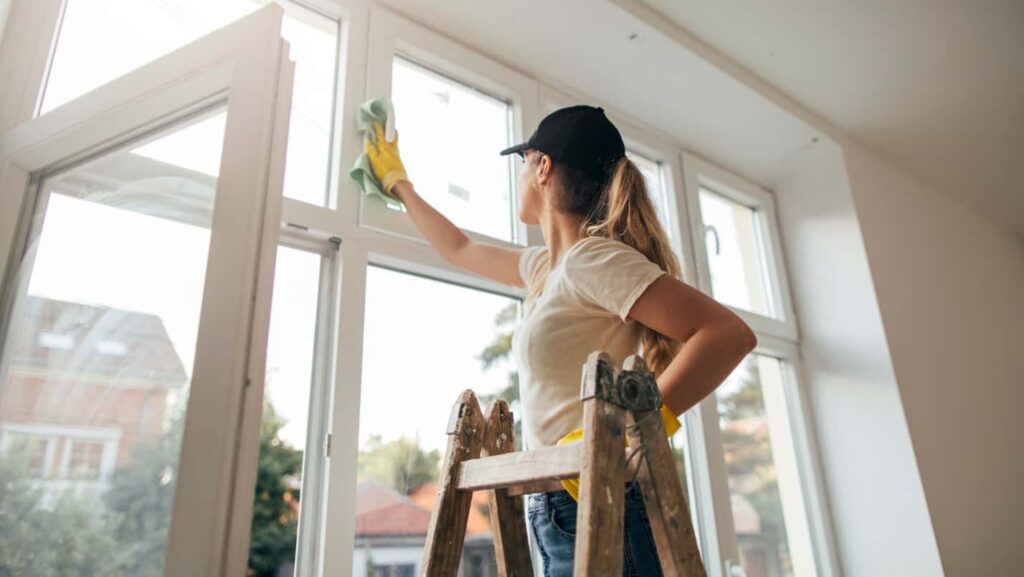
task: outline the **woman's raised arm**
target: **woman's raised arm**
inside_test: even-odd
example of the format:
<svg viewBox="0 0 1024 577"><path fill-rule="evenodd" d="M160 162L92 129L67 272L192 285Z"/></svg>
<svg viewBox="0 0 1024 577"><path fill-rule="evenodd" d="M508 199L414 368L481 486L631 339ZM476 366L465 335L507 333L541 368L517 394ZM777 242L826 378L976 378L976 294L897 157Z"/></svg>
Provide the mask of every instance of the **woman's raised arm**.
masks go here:
<svg viewBox="0 0 1024 577"><path fill-rule="evenodd" d="M403 180L394 185L393 191L404 204L411 219L424 236L445 260L479 275L513 287L523 288L524 284L519 274L519 260L523 249L510 249L491 244L473 241L449 220L418 195L409 181Z"/></svg>

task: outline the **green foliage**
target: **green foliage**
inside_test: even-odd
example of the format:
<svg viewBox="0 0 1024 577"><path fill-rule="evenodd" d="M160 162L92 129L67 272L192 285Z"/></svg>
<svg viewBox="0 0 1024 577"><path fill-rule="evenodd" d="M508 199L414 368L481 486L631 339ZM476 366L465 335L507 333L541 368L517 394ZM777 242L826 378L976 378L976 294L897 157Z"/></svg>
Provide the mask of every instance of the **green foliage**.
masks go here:
<svg viewBox="0 0 1024 577"><path fill-rule="evenodd" d="M494 364L503 359L508 357L511 351L511 344L512 338L518 318L519 305L518 301L511 302L497 314L494 321L496 328L511 327L508 331L499 331L492 342L486 346L476 358L481 361L484 369L488 369Z"/></svg>
<svg viewBox="0 0 1024 577"><path fill-rule="evenodd" d="M0 457L0 577L64 577L69 575L115 577L162 577L166 544L174 492L177 461L180 454L185 404L183 400L173 411L168 433L157 443L137 445L130 466L117 471L102 498L62 490L49 503L38 481L27 478L28 463L26 454L14 450ZM282 442L278 434L284 422L269 403L265 403L261 433L250 559L250 576L273 576L282 562L294 558L297 519L288 500L298 500L298 491L288 487L288 480L301 473L302 453Z"/></svg>
<svg viewBox="0 0 1024 577"><path fill-rule="evenodd" d="M494 340L476 357L483 362L484 369L488 368L499 360L507 356L511 348L512 333L497 335Z"/></svg>
<svg viewBox="0 0 1024 577"><path fill-rule="evenodd" d="M515 327L505 332L498 331L493 341L475 358L481 361L484 371L490 368L497 362L508 357L511 353L511 345ZM508 383L506 387L494 394L481 394L478 398L482 408L486 409L493 401L500 398L508 402L511 410L515 413L519 408L519 379L517 371L508 371ZM519 320L519 301L512 301L495 316L495 326L499 329L513 325ZM515 418L513 434L515 450L522 450L522 419Z"/></svg>
<svg viewBox="0 0 1024 577"><path fill-rule="evenodd" d="M723 447L726 455L726 464L732 490L743 495L755 509L760 519L763 534L776 537L780 541L784 539L784 522L778 485L762 391L762 385L757 367L753 365L745 372L746 376L738 390L727 395L719 393L718 398ZM738 423L745 420L759 422L764 426L756 427L743 427ZM745 362L752 365L753 359L748 357Z"/></svg>
<svg viewBox="0 0 1024 577"><path fill-rule="evenodd" d="M297 531L297 516L289 503L299 501L299 491L289 487L291 480L297 480L302 468L302 453L280 440L279 433L285 422L270 403L265 399L261 427L260 448L254 504L249 563L250 575L254 577L274 577L282 562L294 559Z"/></svg>
<svg viewBox="0 0 1024 577"><path fill-rule="evenodd" d="M365 565L365 577L375 577L374 563L372 559L372 547L370 547L368 543L364 545Z"/></svg>
<svg viewBox="0 0 1024 577"><path fill-rule="evenodd" d="M371 480L394 489L403 494L408 494L415 488L424 482L437 480L439 472L440 453L436 450L425 452L421 449L418 440L411 440L404 437L385 443L380 435L372 435L358 455L357 481L361 484Z"/></svg>
<svg viewBox="0 0 1024 577"><path fill-rule="evenodd" d="M119 522L113 531L118 544L115 560L120 575L138 577L161 577L163 573L167 538L174 495L175 480L184 424L186 402L184 398L173 410L168 432L156 444L139 444L133 453L131 466L116 471L110 490L106 493L105 500L108 510L117 515Z"/></svg>
<svg viewBox="0 0 1024 577"><path fill-rule="evenodd" d="M417 440L411 440L404 437L385 443L380 435L372 435L360 452L358 458L357 483L361 484L371 481L390 487L403 494L408 494L422 483L437 480L439 473L440 452L436 451L424 452ZM511 351L512 330L497 333L494 339L477 357L485 370L509 356ZM515 372L509 372L509 385L495 395L480 395L478 399L483 407L487 407L495 398L502 398L511 403L519 401L518 376ZM518 302L512 302L497 314L494 321L497 327L513 325L518 317ZM515 436L517 445L521 444L521 424L516 420Z"/></svg>
<svg viewBox="0 0 1024 577"><path fill-rule="evenodd" d="M52 503L44 504L44 493L33 480L27 478L27 454L15 450L0 458L0 577L28 576L39 577L62 577L68 575L81 575L86 576L111 574L110 563L117 545L112 536L110 520L102 514L102 506L95 497L66 491L56 495Z"/></svg>

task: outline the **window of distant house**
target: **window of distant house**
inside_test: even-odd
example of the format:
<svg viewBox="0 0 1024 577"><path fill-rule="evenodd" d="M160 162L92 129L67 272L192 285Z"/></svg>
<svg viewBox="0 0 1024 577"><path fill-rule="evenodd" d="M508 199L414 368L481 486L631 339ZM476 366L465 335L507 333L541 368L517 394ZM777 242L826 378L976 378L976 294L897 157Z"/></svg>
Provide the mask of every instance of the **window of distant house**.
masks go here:
<svg viewBox="0 0 1024 577"><path fill-rule="evenodd" d="M95 441L69 440L70 452L67 473L67 478L79 480L98 480L101 476L101 466L105 446L104 442Z"/></svg>
<svg viewBox="0 0 1024 577"><path fill-rule="evenodd" d="M374 565L372 573L372 577L414 577L415 566L412 564L392 564L390 565Z"/></svg>
<svg viewBox="0 0 1024 577"><path fill-rule="evenodd" d="M48 462L52 455L51 447L55 440L52 438L35 435L5 432L2 436L6 437L3 444L4 448L2 458L9 459L14 463L21 461L24 465L24 470L27 477L35 479L43 479L47 477L50 471Z"/></svg>
<svg viewBox="0 0 1024 577"><path fill-rule="evenodd" d="M512 182L512 159L498 153L511 144L511 107L508 102L451 79L402 57L394 57L392 71L392 99L395 110L395 122L403 158L409 176L421 196L459 227L511 242L516 218Z"/></svg>

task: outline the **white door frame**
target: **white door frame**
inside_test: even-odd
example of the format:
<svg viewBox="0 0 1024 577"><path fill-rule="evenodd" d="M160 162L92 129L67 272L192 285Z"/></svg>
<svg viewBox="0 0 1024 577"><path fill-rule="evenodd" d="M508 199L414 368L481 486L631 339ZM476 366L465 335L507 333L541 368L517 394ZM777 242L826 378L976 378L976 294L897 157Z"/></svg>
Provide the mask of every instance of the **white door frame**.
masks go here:
<svg viewBox="0 0 1024 577"><path fill-rule="evenodd" d="M212 106L225 106L227 114L192 381L166 552L165 576L243 575L247 557L260 423L271 290L279 230L284 161L294 67L287 57L287 43L279 37L283 10L271 5L51 111L0 135L0 253L11 257L0 261L0 277L8 287L20 259L36 186L41 176L142 138Z"/></svg>

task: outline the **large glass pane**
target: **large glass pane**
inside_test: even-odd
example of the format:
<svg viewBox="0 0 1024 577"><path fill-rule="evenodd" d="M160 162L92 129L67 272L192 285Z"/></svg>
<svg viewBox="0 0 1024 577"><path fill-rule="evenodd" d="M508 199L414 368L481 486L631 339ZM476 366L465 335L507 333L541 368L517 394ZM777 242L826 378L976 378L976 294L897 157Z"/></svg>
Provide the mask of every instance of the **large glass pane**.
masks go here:
<svg viewBox="0 0 1024 577"><path fill-rule="evenodd" d="M162 575L196 344L225 116L220 112L182 124L154 141L113 152L42 181L32 235L17 278L0 361L0 539L0 575L96 575L134 577Z"/></svg>
<svg viewBox="0 0 1024 577"><path fill-rule="evenodd" d="M304 467L304 455L319 455L316 451L307 452L307 433L316 331L321 258L320 254L279 246L276 263L267 357L267 366L251 536L248 577L284 577L294 575L301 490Z"/></svg>
<svg viewBox="0 0 1024 577"><path fill-rule="evenodd" d="M627 150L627 155L640 171L644 178L650 198L657 212L659 221L670 239L675 239L675 225L670 221L669 216L667 193L662 174L662 167L660 163L644 156Z"/></svg>
<svg viewBox="0 0 1024 577"><path fill-rule="evenodd" d="M157 0L67 0L65 11L41 106L44 113L193 41L257 9L267 1L245 0L176 0L172 2ZM290 44L290 57L296 63L284 192L285 196L325 206L327 195L338 23L293 3L281 0L286 12L281 34Z"/></svg>
<svg viewBox="0 0 1024 577"><path fill-rule="evenodd" d="M714 298L723 303L767 316L773 316L773 309L770 298L764 261L762 233L755 210L702 187L699 192L701 216L706 229L705 242Z"/></svg>
<svg viewBox="0 0 1024 577"><path fill-rule="evenodd" d="M392 575L419 574L423 547L437 489L438 467L447 443L446 427L453 403L467 387L476 391L484 410L497 396L508 400L518 420L518 381L510 351L511 336L520 318L518 300L370 266L368 273L359 441L358 486L356 498L355 545L353 575ZM497 574L485 492L474 493L461 569L463 577L481 577Z"/></svg>
<svg viewBox="0 0 1024 577"><path fill-rule="evenodd" d="M512 160L498 154L510 142L510 106L504 101L452 80L397 56L393 63L392 98L402 154L410 179L414 182L418 193L460 227L507 241L513 241Z"/></svg>
<svg viewBox="0 0 1024 577"><path fill-rule="evenodd" d="M726 464L733 516L741 563L748 577L813 577L816 572L785 397L785 374L783 361L762 355L749 355L716 391L719 419Z"/></svg>

